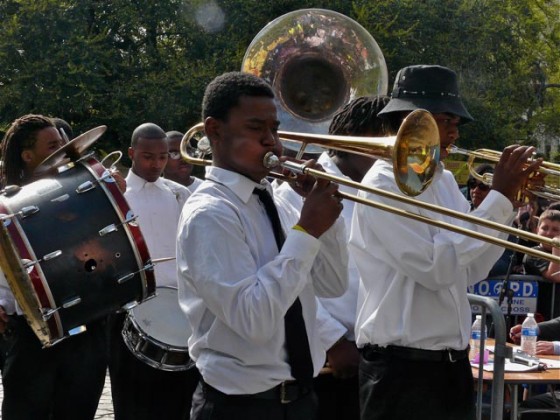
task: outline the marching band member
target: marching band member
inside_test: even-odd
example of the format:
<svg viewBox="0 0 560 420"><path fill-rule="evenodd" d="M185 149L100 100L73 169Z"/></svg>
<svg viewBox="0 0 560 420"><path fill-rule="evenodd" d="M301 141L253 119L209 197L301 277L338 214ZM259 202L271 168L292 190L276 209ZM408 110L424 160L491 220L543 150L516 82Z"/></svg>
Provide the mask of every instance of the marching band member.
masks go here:
<svg viewBox="0 0 560 420"><path fill-rule="evenodd" d="M325 180L317 180L307 195L300 217L288 203L271 196L272 189L266 178L270 171L262 162L267 152L282 153L277 131L279 123L272 89L265 81L249 74L234 72L218 76L207 87L203 101L205 132L212 145L213 166L206 168L206 179L187 201L182 213L177 242L180 302L191 323L193 333L189 341L189 350L203 378L193 398L192 419L311 419L316 413L316 399L312 389L312 377L317 375L326 358L316 330L316 296L339 296L345 291L347 280L347 253L343 220L338 219L343 206L336 194L337 186Z"/></svg>
<svg viewBox="0 0 560 420"><path fill-rule="evenodd" d="M332 373L319 375L314 381L319 403L318 418L323 420L336 419L359 419L358 374L359 354L355 342L355 327L359 280L359 273L350 255L349 262L349 286L344 295L338 298L319 298L319 308L320 330L327 349L327 361ZM329 134L334 135L381 137L385 135L383 120L376 116L387 103L389 98L385 96L358 97L344 106L334 117L329 128ZM334 150L321 153L317 161L326 172L335 176L360 182L375 160L371 157ZM276 187L275 193L293 203L300 209L303 204L300 196L285 182ZM348 235L355 202L346 199L342 213ZM357 189L340 185L340 190L351 195L357 195Z"/></svg>
<svg viewBox="0 0 560 420"><path fill-rule="evenodd" d="M202 179L192 176L193 169L193 165L187 162L181 157L180 148L181 141L183 137L183 133L176 131L169 131L166 133L169 152L168 160L163 172L163 176L167 179L174 181L184 186L192 193L202 183Z"/></svg>
<svg viewBox="0 0 560 420"><path fill-rule="evenodd" d="M103 388L107 366L106 349L106 319L88 323L86 331L66 339L51 347L43 349L41 343L25 319L10 290L4 276L0 276L0 330L4 335L2 346L5 350L5 359L2 374L3 393L2 418L6 420L36 420L63 419L90 420L94 418ZM12 123L3 140L2 153L4 160L2 170L2 185L23 185L32 182L34 171L39 164L63 145L63 139L51 119L41 115L30 115L21 116ZM44 232L48 235L48 226ZM56 227L64 229L63 225Z"/></svg>
<svg viewBox="0 0 560 420"><path fill-rule="evenodd" d="M132 166L126 178L126 190L124 195L135 215L147 244L152 259L175 257L175 239L178 222L182 207L191 193L186 187L175 182L161 177L164 168L168 160L168 147L166 133L154 123L143 123L134 130L128 152ZM128 349L121 334L126 314L116 314L111 317L110 367L111 387L116 420L186 420L189 415L192 395L198 382L198 373L195 368L184 371L164 371L151 366L140 360ZM168 286L177 287L177 275L176 260L172 260L155 264L155 274L157 286Z"/></svg>
<svg viewBox="0 0 560 420"><path fill-rule="evenodd" d="M504 249L478 240L356 203L350 241L350 252L357 265L361 279L357 325L357 344L363 354L360 369L360 398L362 419L473 419L475 415L472 372L467 356L471 319L471 311L467 296L467 286L485 277ZM392 127L399 127L407 113L420 108L430 111L437 123L441 142L440 157L446 158L448 146L456 142L459 136L459 125L472 120L459 95L456 74L448 68L431 65L417 65L402 68L396 76L390 102L378 115L387 117ZM504 150L494 173L492 189L484 201L472 214L506 224L513 220L513 205L516 194L530 174L541 162L527 163L535 148L510 146ZM459 189L451 172L444 170L442 164L429 188L418 196L419 200L467 213L470 205ZM363 179L364 184L400 194L390 163L378 160ZM361 196L435 219L476 230L477 226L448 217L361 191Z"/></svg>

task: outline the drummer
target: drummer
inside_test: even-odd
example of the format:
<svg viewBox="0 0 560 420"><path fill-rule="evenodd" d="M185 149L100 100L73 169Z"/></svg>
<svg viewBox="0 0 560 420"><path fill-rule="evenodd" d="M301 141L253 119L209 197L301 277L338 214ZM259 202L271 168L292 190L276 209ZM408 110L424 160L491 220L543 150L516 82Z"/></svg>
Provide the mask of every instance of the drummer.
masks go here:
<svg viewBox="0 0 560 420"><path fill-rule="evenodd" d="M23 316L22 310L17 304L4 276L0 275L0 331L3 335L2 343L5 360L2 370L2 379L4 392L2 406L2 418L6 420L62 418L82 420L89 420L94 418L103 388L107 366L106 349L106 321L102 320L88 324L86 331L44 350L41 343ZM2 185L16 185L23 186L31 182L35 168L46 158L61 147L63 139L51 119L42 115L26 115L14 120L1 143L4 162L2 169Z"/></svg>
<svg viewBox="0 0 560 420"><path fill-rule="evenodd" d="M184 186L161 176L168 160L169 149L165 132L154 123L143 123L134 130L128 154L132 162L132 166L126 178L126 191L124 195L138 220L143 236L147 243L150 254L153 259L172 257L172 260L155 264L156 285L177 287L177 272L175 259L175 239L179 217L184 203L190 195L190 191ZM110 371L113 401L116 420L181 420L188 419L191 405L191 398L198 381L198 373L195 368L185 371L163 371L150 366L137 358L126 346L121 335L124 323L125 314L112 315L110 354Z"/></svg>

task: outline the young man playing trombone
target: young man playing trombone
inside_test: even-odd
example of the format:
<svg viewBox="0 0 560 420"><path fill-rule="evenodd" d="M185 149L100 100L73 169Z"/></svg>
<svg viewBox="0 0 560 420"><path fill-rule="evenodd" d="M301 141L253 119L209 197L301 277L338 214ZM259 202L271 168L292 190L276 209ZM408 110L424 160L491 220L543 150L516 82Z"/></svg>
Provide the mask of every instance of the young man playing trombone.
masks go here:
<svg viewBox="0 0 560 420"><path fill-rule="evenodd" d="M356 332L358 346L361 350L360 379L361 419L473 419L475 411L471 368L467 356L467 347L470 334L471 312L467 296L467 286L485 277L504 249L472 238L405 218L358 203L355 208L350 241L350 251L360 272L361 284ZM445 159L448 147L459 139L459 125L473 120L459 97L456 74L446 67L418 65L403 68L397 73L390 102L379 114L387 116L392 126L399 126L406 115L417 109L425 109L431 112L438 126L441 144L440 155ZM527 163L535 148L508 146L495 168L492 190L481 205L474 212L478 217L508 224L513 220L513 205L516 194L528 177L538 167L539 162ZM453 175L440 164L431 186L416 198L421 201L467 213L469 204L459 189ZM392 164L378 159L362 181L366 185L400 194L393 172ZM428 217L477 230L475 225L414 206L362 192L363 197Z"/></svg>
<svg viewBox="0 0 560 420"><path fill-rule="evenodd" d="M272 89L267 83L253 75L235 72L216 77L207 87L203 102L204 129L212 145L212 166L206 168L206 179L185 204L179 225L177 244L177 260L179 272L179 301L191 324L193 333L189 340L189 352L203 378L193 398L191 419L307 420L315 417L316 401L312 388L312 378L317 375L325 360L325 353L316 329L316 295L334 297L343 294L347 284L347 253L343 220L338 218L342 209L335 184L318 179L308 193L300 215L290 206L271 197L272 188L266 178L271 171L262 161L270 153L281 154L281 146L277 132L279 123Z"/></svg>

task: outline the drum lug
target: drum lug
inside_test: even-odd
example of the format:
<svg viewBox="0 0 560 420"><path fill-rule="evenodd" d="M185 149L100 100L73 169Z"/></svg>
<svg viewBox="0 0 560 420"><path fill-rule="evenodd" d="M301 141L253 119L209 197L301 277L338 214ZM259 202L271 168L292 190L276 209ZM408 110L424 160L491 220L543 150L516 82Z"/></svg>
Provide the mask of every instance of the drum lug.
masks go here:
<svg viewBox="0 0 560 420"><path fill-rule="evenodd" d="M43 256L42 260L45 261L47 261L58 257L63 254L61 250L56 250Z"/></svg>
<svg viewBox="0 0 560 420"><path fill-rule="evenodd" d="M76 193L80 194L83 193L87 192L95 188L96 186L93 182L89 181L87 181L83 183L76 188Z"/></svg>
<svg viewBox="0 0 560 420"><path fill-rule="evenodd" d="M33 206L27 206L22 208L18 213L22 218L25 218L39 212L39 207L35 206L31 205Z"/></svg>
<svg viewBox="0 0 560 420"><path fill-rule="evenodd" d="M134 308L135 307L139 305L138 301L131 301L122 306L122 310L125 311L127 311Z"/></svg>
<svg viewBox="0 0 560 420"><path fill-rule="evenodd" d="M99 231L99 236L104 236L110 233L112 233L118 230L118 227L132 222L136 220L138 216L132 216L122 222L123 223L117 224L112 224L105 227Z"/></svg>
<svg viewBox="0 0 560 420"><path fill-rule="evenodd" d="M42 317L44 321L46 321L52 317L52 316L60 310L69 308L78 304L82 301L81 297L77 296L77 297L73 298L70 300L63 303L62 306L55 308L42 308Z"/></svg>
<svg viewBox="0 0 560 420"><path fill-rule="evenodd" d="M24 268L27 269L32 266L42 261L48 261L52 259L56 258L63 254L61 250L57 250L43 256L43 258L33 261L28 261L23 264Z"/></svg>
<svg viewBox="0 0 560 420"><path fill-rule="evenodd" d="M22 187L17 185L9 185L0 191L0 194L5 196L8 197L15 195L16 193L20 191Z"/></svg>
<svg viewBox="0 0 560 420"><path fill-rule="evenodd" d="M69 330L68 332L68 336L71 336L79 334L87 331L87 327L85 325L82 325L78 326Z"/></svg>
<svg viewBox="0 0 560 420"><path fill-rule="evenodd" d="M117 225L113 224L109 225L100 230L99 233L100 236L104 236L110 233L112 233L118 231L118 229Z"/></svg>
<svg viewBox="0 0 560 420"><path fill-rule="evenodd" d="M119 284L121 284L131 279L135 276L136 273L130 273L118 279L117 282Z"/></svg>
<svg viewBox="0 0 560 420"><path fill-rule="evenodd" d="M117 284L121 284L133 278L136 274L149 270L153 270L154 266L154 264L150 262L146 263L143 268L135 272L130 273L123 276L117 280Z"/></svg>

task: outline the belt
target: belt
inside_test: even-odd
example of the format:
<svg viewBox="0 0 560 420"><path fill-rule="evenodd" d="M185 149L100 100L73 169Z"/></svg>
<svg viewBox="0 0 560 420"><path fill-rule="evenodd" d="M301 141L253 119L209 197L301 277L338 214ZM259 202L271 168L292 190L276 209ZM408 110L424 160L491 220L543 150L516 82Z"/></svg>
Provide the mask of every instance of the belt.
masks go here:
<svg viewBox="0 0 560 420"><path fill-rule="evenodd" d="M390 345L386 347L382 347L377 345L373 345L367 344L361 351L364 358L371 361L375 355L384 355L407 360L416 361L443 362L449 362L453 363L468 357L469 348L462 350L447 349L443 350L428 350Z"/></svg>
<svg viewBox="0 0 560 420"><path fill-rule="evenodd" d="M264 399L269 400L277 400L283 404L287 404L297 400L302 397L312 392L312 384L311 382L307 384L296 381L285 381L271 389L259 393L251 394L226 394L209 385L202 380L201 381L202 389L205 397L235 400Z"/></svg>

